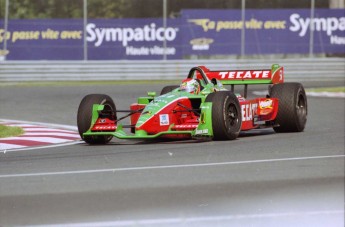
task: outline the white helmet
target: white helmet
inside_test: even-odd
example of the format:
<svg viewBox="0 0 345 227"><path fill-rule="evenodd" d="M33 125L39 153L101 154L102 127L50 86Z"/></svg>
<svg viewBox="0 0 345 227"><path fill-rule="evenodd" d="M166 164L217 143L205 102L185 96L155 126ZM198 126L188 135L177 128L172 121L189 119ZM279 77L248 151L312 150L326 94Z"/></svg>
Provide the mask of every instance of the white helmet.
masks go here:
<svg viewBox="0 0 345 227"><path fill-rule="evenodd" d="M180 90L183 91L184 91L194 94L198 94L200 91L200 84L195 79L191 79L190 78L183 80L180 86Z"/></svg>

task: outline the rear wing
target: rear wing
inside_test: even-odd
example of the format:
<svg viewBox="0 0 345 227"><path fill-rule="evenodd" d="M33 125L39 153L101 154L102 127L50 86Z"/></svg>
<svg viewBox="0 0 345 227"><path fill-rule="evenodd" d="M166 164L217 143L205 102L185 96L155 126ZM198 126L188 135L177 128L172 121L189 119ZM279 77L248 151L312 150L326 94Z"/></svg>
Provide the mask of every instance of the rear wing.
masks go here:
<svg viewBox="0 0 345 227"><path fill-rule="evenodd" d="M203 66L199 66L198 68L202 69L209 80L215 79L220 80L222 84L227 85L237 85L260 84L276 84L284 82L284 71L283 67L282 67L277 64L273 64L271 69L252 70L233 70L215 71L211 71L207 68Z"/></svg>

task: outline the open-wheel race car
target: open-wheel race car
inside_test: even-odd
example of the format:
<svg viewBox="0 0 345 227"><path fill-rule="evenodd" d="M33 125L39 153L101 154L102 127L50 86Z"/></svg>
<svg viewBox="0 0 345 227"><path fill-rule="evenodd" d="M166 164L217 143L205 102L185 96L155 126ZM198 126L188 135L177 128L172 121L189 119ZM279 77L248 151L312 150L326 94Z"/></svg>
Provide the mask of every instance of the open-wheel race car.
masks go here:
<svg viewBox="0 0 345 227"><path fill-rule="evenodd" d="M307 98L303 86L299 83L284 83L283 67L275 64L269 69L259 70L211 71L203 66L194 67L180 85L165 86L158 97L154 92L148 92L147 97L139 97L137 103L131 104L129 110L117 110L114 102L108 95L98 94L91 94L84 97L79 106L77 119L77 123L80 136L88 144L106 144L114 137L121 139L147 139L160 138L183 139L190 138L194 139L205 138L216 140L235 140L239 135L240 131L271 127L277 132L300 132L304 130L307 119ZM264 97L247 100L247 87L252 84L268 84L268 94ZM244 85L243 95L234 93L234 85ZM131 122L126 125L120 122L128 116ZM118 113L128 113L124 116L118 117ZM230 85L230 90L226 89L223 85Z"/></svg>

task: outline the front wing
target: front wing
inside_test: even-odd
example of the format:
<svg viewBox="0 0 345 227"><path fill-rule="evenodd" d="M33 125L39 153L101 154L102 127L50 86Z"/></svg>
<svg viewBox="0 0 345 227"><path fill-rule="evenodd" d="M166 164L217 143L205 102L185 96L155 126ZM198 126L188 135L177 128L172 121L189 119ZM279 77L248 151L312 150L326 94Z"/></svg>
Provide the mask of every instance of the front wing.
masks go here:
<svg viewBox="0 0 345 227"><path fill-rule="evenodd" d="M188 136L193 138L202 137L213 137L212 122L212 103L207 102L201 104L201 112L200 119L199 123L195 129L191 130L175 130L174 124L170 125L169 129L165 131L162 131L152 135L143 130L137 130L134 134L130 134L125 131L122 124L114 124L110 125L105 119L103 129L101 125L99 130L93 130L95 124L99 118L99 111L102 111L104 107L103 105L94 104L93 107L92 121L91 126L89 130L83 134L83 137L94 136L113 136L120 139L153 139L161 137L174 138L178 138L182 136ZM183 128L182 126L178 128Z"/></svg>

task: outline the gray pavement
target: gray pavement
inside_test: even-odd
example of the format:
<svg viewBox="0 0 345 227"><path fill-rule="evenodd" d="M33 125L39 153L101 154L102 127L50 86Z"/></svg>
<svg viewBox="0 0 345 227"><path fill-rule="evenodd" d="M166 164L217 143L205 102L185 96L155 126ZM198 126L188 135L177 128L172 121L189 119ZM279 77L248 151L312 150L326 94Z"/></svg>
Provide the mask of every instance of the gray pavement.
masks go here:
<svg viewBox="0 0 345 227"><path fill-rule="evenodd" d="M208 142L188 141L154 143L138 141L112 140L111 144L104 146L89 146L81 143L71 146L0 153L0 226L27 225L76 226L344 226L344 99L316 98L308 97L309 113L306 130L302 133L276 134L270 129L245 132L235 141ZM82 97L89 93L106 93L113 97L118 108L124 109L147 90L159 92L164 85L120 85L122 86L8 87L0 87L0 118L45 122L75 125L77 108ZM305 85L314 87L323 85L318 83Z"/></svg>

